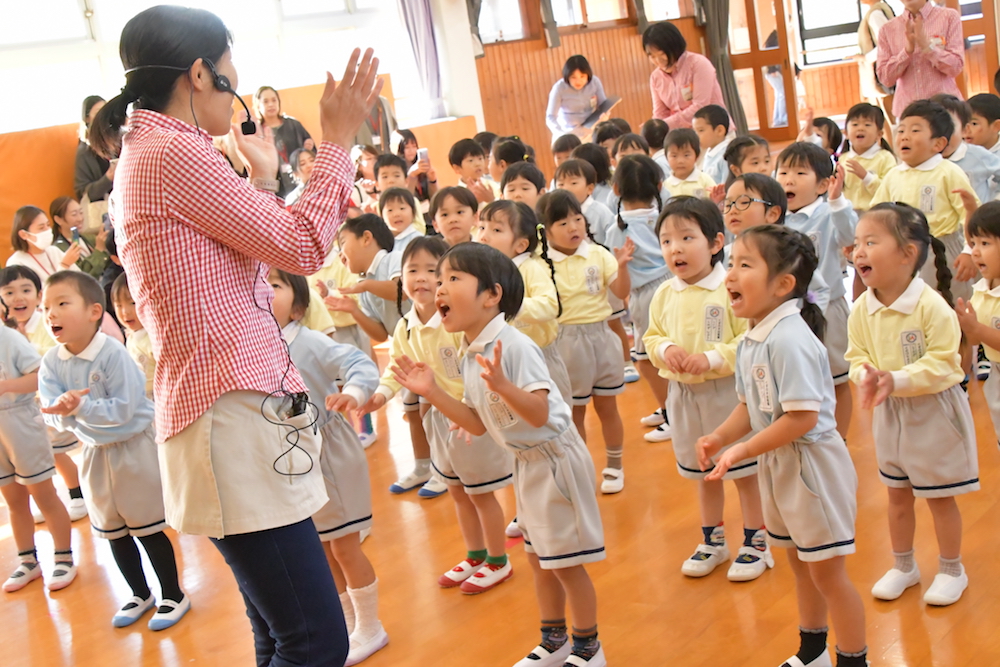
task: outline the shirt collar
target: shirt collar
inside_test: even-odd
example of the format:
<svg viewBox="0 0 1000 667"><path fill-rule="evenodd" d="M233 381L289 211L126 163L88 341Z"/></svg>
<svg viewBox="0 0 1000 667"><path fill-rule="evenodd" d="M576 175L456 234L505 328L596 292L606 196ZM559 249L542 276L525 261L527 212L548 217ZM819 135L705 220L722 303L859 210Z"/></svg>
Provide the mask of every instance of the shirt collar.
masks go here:
<svg viewBox="0 0 1000 667"><path fill-rule="evenodd" d="M953 162L957 162L965 158L967 154L968 150L968 146L963 140L953 153L948 159Z"/></svg>
<svg viewBox="0 0 1000 667"><path fill-rule="evenodd" d="M920 13L925 21L929 18L930 13L934 10L935 6L935 2L933 0L929 0L922 8L919 13Z"/></svg>
<svg viewBox="0 0 1000 667"><path fill-rule="evenodd" d="M915 277L900 296L891 304L886 306L876 297L873 288L868 288L867 302L869 315L873 315L881 309L884 308L898 312L905 315L912 314L916 307L925 285L924 281L919 277Z"/></svg>
<svg viewBox="0 0 1000 667"><path fill-rule="evenodd" d="M529 259L530 255L530 252L524 252L514 257L512 260L516 267L520 267L525 261Z"/></svg>
<svg viewBox="0 0 1000 667"><path fill-rule="evenodd" d="M287 345L291 345L297 337L302 328L300 321L292 320L282 330L282 337Z"/></svg>
<svg viewBox="0 0 1000 667"><path fill-rule="evenodd" d="M667 180L669 184L675 185L684 182L697 182L702 174L701 169L695 168L686 178L682 179L679 178L675 175L671 175Z"/></svg>
<svg viewBox="0 0 1000 667"><path fill-rule="evenodd" d="M800 314L801 309L798 303L799 299L792 299L783 303L776 308L747 332L746 337L756 342L763 342L769 335L775 326L782 320L790 316Z"/></svg>
<svg viewBox="0 0 1000 667"><path fill-rule="evenodd" d="M592 207L595 201L592 196L588 196L586 200L581 204L581 209L584 214L586 214L588 210Z"/></svg>
<svg viewBox="0 0 1000 667"><path fill-rule="evenodd" d="M335 246L331 246L331 248L326 257L323 265L325 269L332 266L335 261L340 261L339 252Z"/></svg>
<svg viewBox="0 0 1000 667"><path fill-rule="evenodd" d="M414 306L403 316L407 323L407 330L410 331L416 327L420 327L436 329L441 325L441 317L440 312L436 310L430 319L425 323L421 322L415 306Z"/></svg>
<svg viewBox="0 0 1000 667"><path fill-rule="evenodd" d="M935 168L944 160L943 156L940 153L933 156L923 163L915 166L911 167L904 162L901 162L899 166L902 170L914 169L920 171L929 171ZM928 4L932 4L929 1Z"/></svg>
<svg viewBox="0 0 1000 667"><path fill-rule="evenodd" d="M36 309L36 310L28 321L25 325L25 331L28 333L33 333L37 330L38 326L42 324L42 312Z"/></svg>
<svg viewBox="0 0 1000 667"><path fill-rule="evenodd" d="M200 134L206 141L211 141L211 136L204 130L171 116L153 111L142 109L136 109L131 112L128 122L129 127L132 131L145 128L155 128L172 131Z"/></svg>
<svg viewBox="0 0 1000 667"><path fill-rule="evenodd" d="M385 256L389 253L384 249L380 249L374 257L368 269L360 275L364 278L369 278L374 275Z"/></svg>
<svg viewBox="0 0 1000 667"><path fill-rule="evenodd" d="M992 153L996 153L1000 152L1000 140L998 140L998 142L992 146L988 151Z"/></svg>
<svg viewBox="0 0 1000 667"><path fill-rule="evenodd" d="M65 345L60 344L58 347L58 359L66 361L75 357L87 361L94 361L102 349L107 339L106 334L98 331L84 350L76 356L68 350Z"/></svg>
<svg viewBox="0 0 1000 667"><path fill-rule="evenodd" d="M974 291L981 292L994 297L1000 297L1000 286L990 289L989 284L989 279L983 278L973 286Z"/></svg>
<svg viewBox="0 0 1000 667"><path fill-rule="evenodd" d="M560 262L572 256L586 256L589 250L590 242L585 239L580 244L574 253L570 255L565 254L550 246L548 252L550 259L554 262Z"/></svg>
<svg viewBox="0 0 1000 667"><path fill-rule="evenodd" d="M465 344L465 349L468 353L477 354L483 352L488 344L493 343L507 325L504 315L505 314L501 313L488 323L473 342Z"/></svg>
<svg viewBox="0 0 1000 667"><path fill-rule="evenodd" d="M704 157L706 160L710 157L713 157L720 153L724 152L728 146L730 142L728 135L723 141L716 145L712 147L705 150Z"/></svg>
<svg viewBox="0 0 1000 667"><path fill-rule="evenodd" d="M821 206L824 202L822 197L818 197L814 202L804 207L793 213L789 211L789 215L797 215L802 214L807 217L811 217L819 206Z"/></svg>
<svg viewBox="0 0 1000 667"><path fill-rule="evenodd" d="M650 158L655 160L659 157L662 157L665 153L665 149L661 148L651 154Z"/></svg>
<svg viewBox="0 0 1000 667"><path fill-rule="evenodd" d="M866 159L870 159L875 157L882 149L881 142L876 142L867 150L863 153L858 155L858 157Z"/></svg>
<svg viewBox="0 0 1000 667"><path fill-rule="evenodd" d="M419 233L419 230L412 224L402 231L399 235L395 237L395 241L397 244L400 240L404 240Z"/></svg>
<svg viewBox="0 0 1000 667"><path fill-rule="evenodd" d="M714 266L712 270L708 275L692 285L675 276L669 280L671 285L678 292L683 291L689 287L698 287L710 291L714 291L721 285L725 278L726 272L721 261Z"/></svg>

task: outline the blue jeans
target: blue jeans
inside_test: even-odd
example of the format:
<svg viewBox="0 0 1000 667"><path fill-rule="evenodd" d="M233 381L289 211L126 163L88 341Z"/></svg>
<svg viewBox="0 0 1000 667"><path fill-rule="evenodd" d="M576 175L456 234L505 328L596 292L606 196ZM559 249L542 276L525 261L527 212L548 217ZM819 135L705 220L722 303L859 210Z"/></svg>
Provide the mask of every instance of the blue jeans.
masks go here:
<svg viewBox="0 0 1000 667"><path fill-rule="evenodd" d="M242 594L253 631L258 667L343 667L349 650L348 636L338 593L312 519L287 526L212 540L233 572Z"/></svg>

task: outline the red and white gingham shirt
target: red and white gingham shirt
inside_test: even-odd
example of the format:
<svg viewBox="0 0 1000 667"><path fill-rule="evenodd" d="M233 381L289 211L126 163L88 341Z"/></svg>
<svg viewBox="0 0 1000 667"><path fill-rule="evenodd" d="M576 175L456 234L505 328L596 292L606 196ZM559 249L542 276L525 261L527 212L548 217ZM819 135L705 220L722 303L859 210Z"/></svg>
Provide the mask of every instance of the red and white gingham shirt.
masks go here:
<svg viewBox="0 0 1000 667"><path fill-rule="evenodd" d="M147 110L136 110L131 114L109 207L118 249L141 320L151 337L157 364L154 383L158 440L172 438L204 413L221 394L245 389L267 393L279 390L290 362L283 339L269 309L273 293L266 281L269 266L306 276L320 269L346 212L355 173L346 150L325 141L320 147L310 182L298 202L287 210L275 195L257 190L239 176L213 146L209 134L175 118ZM284 389L294 392L307 390L294 366L284 378Z"/></svg>

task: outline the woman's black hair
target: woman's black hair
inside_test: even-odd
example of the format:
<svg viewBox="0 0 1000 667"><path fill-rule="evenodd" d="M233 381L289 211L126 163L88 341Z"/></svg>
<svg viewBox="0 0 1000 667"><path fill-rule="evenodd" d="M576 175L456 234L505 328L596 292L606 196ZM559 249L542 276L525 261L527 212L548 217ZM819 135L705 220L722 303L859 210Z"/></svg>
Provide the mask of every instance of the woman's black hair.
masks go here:
<svg viewBox="0 0 1000 667"><path fill-rule="evenodd" d="M464 187L452 186L440 188L431 201L429 212L428 214L431 219L435 218L438 210L446 198L450 197L456 200L460 204L470 208L476 213L479 208L479 203L472 191Z"/></svg>
<svg viewBox="0 0 1000 667"><path fill-rule="evenodd" d="M440 258L438 271L446 260L453 271L469 274L477 278L478 284L477 295L486 291L495 292L498 285L502 293L498 308L508 322L514 320L521 307L524 296L524 283L519 271L511 259L499 251L487 245L478 243L462 243L452 247Z"/></svg>
<svg viewBox="0 0 1000 667"><path fill-rule="evenodd" d="M723 218L718 206L709 199L690 196L677 196L670 199L660 213L655 226L655 233L658 238L663 224L667 218L674 216L696 222L710 244L721 234L725 235L725 228ZM725 249L720 247L719 251L712 255L711 262L712 267L723 261Z"/></svg>
<svg viewBox="0 0 1000 667"><path fill-rule="evenodd" d="M315 159L317 151L303 148L298 148L289 155L289 164L294 172L299 172L299 158L304 153L308 153Z"/></svg>
<svg viewBox="0 0 1000 667"><path fill-rule="evenodd" d="M394 238L391 230L380 216L370 213L347 219L342 225L338 234L348 232L358 238L362 237L365 232L369 232L379 247L389 252L394 249Z"/></svg>
<svg viewBox="0 0 1000 667"><path fill-rule="evenodd" d="M405 161L405 146L412 141L415 146L419 147L419 144L415 135L410 129L400 129L396 131L400 138L396 154ZM413 163L409 163L408 166L410 166L416 162L416 156Z"/></svg>
<svg viewBox="0 0 1000 667"><path fill-rule="evenodd" d="M592 143L600 145L609 140L616 140L628 132L616 124L609 120L598 123L594 128L592 136Z"/></svg>
<svg viewBox="0 0 1000 667"><path fill-rule="evenodd" d="M1000 201L990 201L980 206L971 217L967 225L967 235L970 237L987 237L1000 238Z"/></svg>
<svg viewBox="0 0 1000 667"><path fill-rule="evenodd" d="M662 171L659 165L647 156L634 154L623 157L619 162L614 175L614 184L617 188L619 197L617 212L617 224L620 230L625 230L627 226L621 214L622 203L631 202L647 204L655 200L658 211L662 210L663 204L660 194Z"/></svg>
<svg viewBox="0 0 1000 667"><path fill-rule="evenodd" d="M447 252L448 246L446 242L439 236L424 236L415 238L408 244L401 257L401 271L405 271L405 266L410 257L420 251L426 251L434 257L439 258ZM405 296L402 285L402 276L396 280L397 286L397 295L396 300L397 310L401 318L404 316L403 307ZM409 330L407 330L407 337L409 337Z"/></svg>
<svg viewBox="0 0 1000 667"><path fill-rule="evenodd" d="M307 279L302 276L289 273L277 268L272 267L271 271L275 273L279 281L285 284L291 289L293 294L292 307L293 314L297 310L303 314L300 317L304 316L311 302L311 295L309 285Z"/></svg>
<svg viewBox="0 0 1000 667"><path fill-rule="evenodd" d="M754 148L762 146L769 150L769 144L765 138L750 134L736 137L730 143L724 153L724 159L729 167L726 185L727 191L736 178L733 167L740 168L740 166L746 158L747 153Z"/></svg>
<svg viewBox="0 0 1000 667"><path fill-rule="evenodd" d="M667 20L649 25L642 35L642 45L644 52L651 46L663 52L668 57L668 65L675 63L686 52L687 42L677 27Z"/></svg>
<svg viewBox="0 0 1000 667"><path fill-rule="evenodd" d="M521 141L519 137L513 136L499 138L493 143L491 153L494 159L498 164L503 160L508 166L521 161L534 161L525 143Z"/></svg>
<svg viewBox="0 0 1000 667"><path fill-rule="evenodd" d="M555 154L562 153L569 153L579 146L583 143L579 136L575 134L565 134L556 138L553 142L551 151Z"/></svg>
<svg viewBox="0 0 1000 667"><path fill-rule="evenodd" d="M753 191L766 202L765 207L779 207L781 211L780 217L775 224L784 225L787 209L787 194L783 186L772 177L754 172L749 172L735 178L733 182L742 181L745 189Z"/></svg>
<svg viewBox="0 0 1000 667"><path fill-rule="evenodd" d="M833 163L828 152L823 148L811 142L794 142L781 151L776 162L779 169L784 165L793 168L801 166L807 166L816 174L817 180L829 179L833 176L834 170Z"/></svg>
<svg viewBox="0 0 1000 667"><path fill-rule="evenodd" d="M826 321L820 307L808 298L808 288L818 264L818 257L813 242L804 234L783 225L759 225L744 230L738 237L739 242L751 244L760 254L768 267L769 280L786 273L795 277L795 286L786 299L801 299L803 303L801 311L802 318L820 341L824 339Z"/></svg>
<svg viewBox="0 0 1000 667"><path fill-rule="evenodd" d="M640 134L646 141L651 150L663 150L666 137L670 130L669 125L663 120L654 118L646 121L641 127Z"/></svg>
<svg viewBox="0 0 1000 667"><path fill-rule="evenodd" d="M573 150L571 158L581 159L591 164L595 170L598 184L603 184L608 183L611 179L611 167L610 158L606 150L602 147L593 143L584 143Z"/></svg>
<svg viewBox="0 0 1000 667"><path fill-rule="evenodd" d="M818 128L825 128L827 131L827 135L830 147L834 154L837 153L843 141L843 135L840 129L832 119L825 117L820 117L813 120L813 127Z"/></svg>
<svg viewBox="0 0 1000 667"><path fill-rule="evenodd" d="M590 224L583 212L580 204L575 195L565 190L556 189L543 195L536 204L535 210L539 223L547 230L556 222L563 220L573 215L580 215L584 217L587 236L591 242L598 243L593 235Z"/></svg>
<svg viewBox="0 0 1000 667"><path fill-rule="evenodd" d="M632 133L622 135L618 138L613 146L612 154L617 155L622 148L631 149L639 149L649 156L650 152L650 146L642 136Z"/></svg>
<svg viewBox="0 0 1000 667"><path fill-rule="evenodd" d="M950 306L955 307L951 288L952 275L943 242L931 234L926 216L918 209L903 203L884 202L874 206L862 216L876 219L892 234L901 248L911 243L917 246L918 254L911 276L916 276L926 262L929 252L933 250L937 285L936 289Z"/></svg>
<svg viewBox="0 0 1000 667"><path fill-rule="evenodd" d="M506 185L515 179L521 178L530 182L535 186L537 191L540 192L545 188L546 184L545 176L535 164L530 162L517 162L507 167L503 173L500 184L500 189L502 193Z"/></svg>
<svg viewBox="0 0 1000 667"><path fill-rule="evenodd" d="M562 72L562 79L568 85L570 84L569 79L573 72L578 71L587 76L587 82L590 83L593 79L593 71L587 59L582 55L574 55L566 60Z"/></svg>
<svg viewBox="0 0 1000 667"><path fill-rule="evenodd" d="M885 123L885 116L882 110L878 107L869 103L863 102L851 107L845 120L845 133L847 130L847 126L852 120L861 119L870 120L875 123L880 135L880 145L882 149L892 152L892 149L882 134ZM845 138L841 150L841 155L851 150L850 142L849 138Z"/></svg>
<svg viewBox="0 0 1000 667"><path fill-rule="evenodd" d="M534 211L526 203L507 200L495 200L485 206L481 212L481 219L488 222L493 220L497 214L502 214L516 239L525 239L528 243L526 252L532 255L538 250L542 260L546 262L550 270L550 276L555 287L558 307L557 318L562 315L563 309L555 276L554 264L548 254L548 244L543 225L539 221Z"/></svg>
<svg viewBox="0 0 1000 667"><path fill-rule="evenodd" d="M189 74L190 67L199 59L206 59L214 63L219 61L230 47L232 39L229 31L219 17L205 10L168 5L158 5L141 12L128 21L122 32L119 50L122 64L126 72L126 84L119 95L111 99L97 114L89 130L90 144L98 154L110 159L119 153L121 127L125 124L127 108L131 104L138 108L162 112L170 102L178 79Z"/></svg>
<svg viewBox="0 0 1000 667"><path fill-rule="evenodd" d="M399 201L409 206L413 211L415 220L420 216L420 212L417 206L415 197L407 188L390 188L380 195L378 206L379 211L383 211L387 203L394 201Z"/></svg>
<svg viewBox="0 0 1000 667"><path fill-rule="evenodd" d="M254 93L252 99L256 110L257 105L259 104L260 98L265 91L273 92L278 102L278 117L281 118L287 117L281 111L281 102L280 95L277 89L268 85L262 85ZM264 120L263 113L259 113L257 117L259 123L263 124Z"/></svg>

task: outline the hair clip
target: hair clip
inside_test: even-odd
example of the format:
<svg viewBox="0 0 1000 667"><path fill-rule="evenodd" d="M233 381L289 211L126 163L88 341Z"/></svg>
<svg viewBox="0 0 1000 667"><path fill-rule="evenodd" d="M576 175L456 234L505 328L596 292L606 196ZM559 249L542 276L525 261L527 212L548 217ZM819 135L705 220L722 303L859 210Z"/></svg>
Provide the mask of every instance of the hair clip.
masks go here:
<svg viewBox="0 0 1000 667"><path fill-rule="evenodd" d="M805 298L806 302L816 305L816 293L810 290L806 292Z"/></svg>

